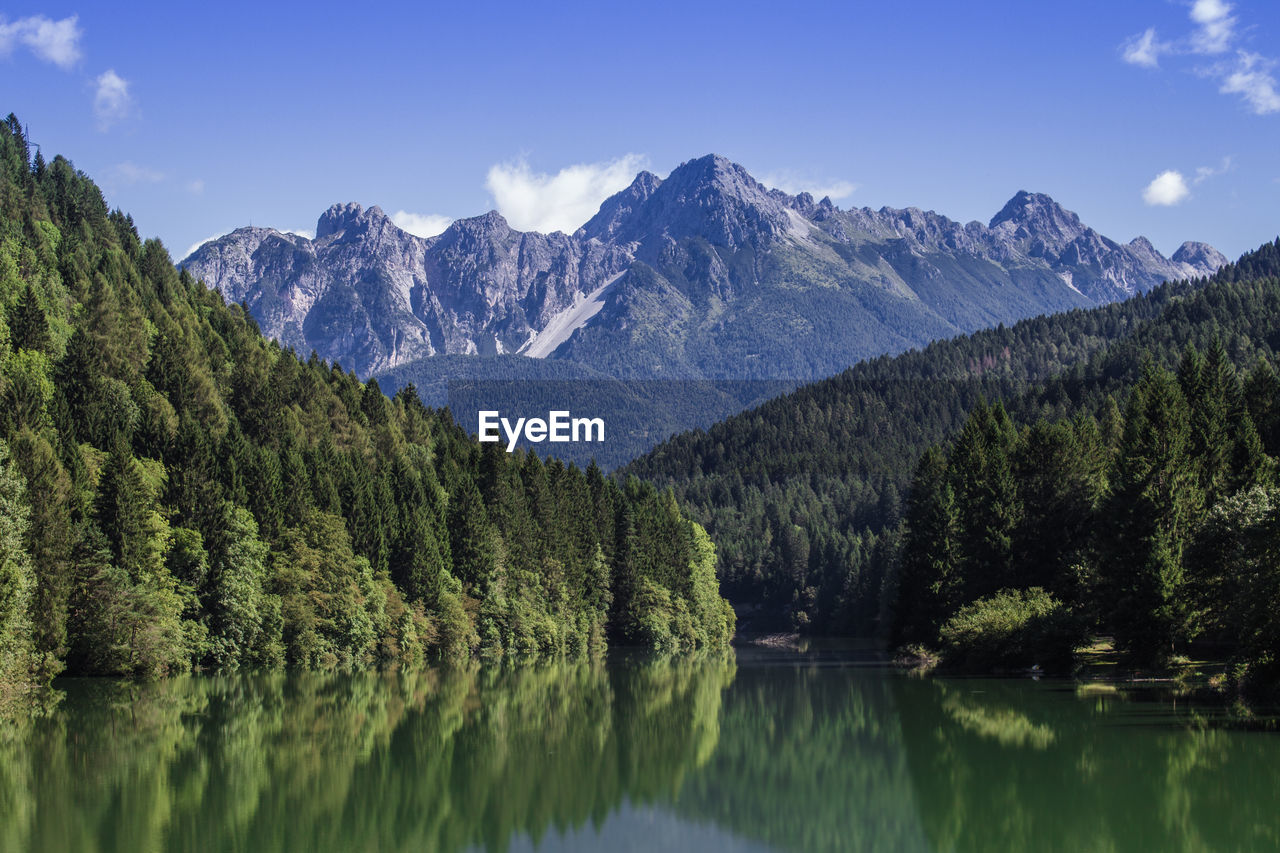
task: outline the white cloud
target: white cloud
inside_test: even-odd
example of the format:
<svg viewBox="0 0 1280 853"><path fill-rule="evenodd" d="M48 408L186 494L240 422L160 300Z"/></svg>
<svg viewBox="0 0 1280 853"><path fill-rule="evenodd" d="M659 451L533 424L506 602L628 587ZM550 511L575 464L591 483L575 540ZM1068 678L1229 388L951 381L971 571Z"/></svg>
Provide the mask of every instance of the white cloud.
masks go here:
<svg viewBox="0 0 1280 853"><path fill-rule="evenodd" d="M1235 58L1222 60L1209 67L1193 69L1197 74L1218 81L1220 93L1239 95L1253 113L1260 115L1280 112L1280 87L1273 72L1277 64L1274 59L1235 47L1240 37L1233 5L1225 0L1194 0L1190 7L1189 16L1195 28L1186 36L1172 42L1160 42L1153 27L1129 39L1122 47L1122 58L1129 63L1151 68L1159 67L1160 55L1220 55L1235 51Z"/></svg>
<svg viewBox="0 0 1280 853"><path fill-rule="evenodd" d="M1236 18L1231 16L1232 5L1221 0L1195 0L1189 16L1198 26L1191 38L1192 49L1197 53L1208 54L1218 54L1228 51L1235 37Z"/></svg>
<svg viewBox="0 0 1280 853"><path fill-rule="evenodd" d="M0 55L10 55L15 43L25 44L38 58L69 70L82 57L79 42L82 32L77 25L78 17L72 16L56 21L41 15L21 18L10 23L0 15Z"/></svg>
<svg viewBox="0 0 1280 853"><path fill-rule="evenodd" d="M1155 28L1149 28L1142 34L1131 38L1124 44L1122 56L1125 62L1149 68L1157 68L1159 63L1159 54L1170 51L1170 46L1157 40Z"/></svg>
<svg viewBox="0 0 1280 853"><path fill-rule="evenodd" d="M314 240L315 236L315 229L291 228L285 228L281 229L275 229L283 233L292 234L303 237L309 240Z"/></svg>
<svg viewBox="0 0 1280 853"><path fill-rule="evenodd" d="M449 217L433 214L419 214L400 210L391 215L391 219L397 227L411 234L421 237L431 237L440 234L454 221Z"/></svg>
<svg viewBox="0 0 1280 853"><path fill-rule="evenodd" d="M160 183L166 179L166 175L162 172L140 166L129 161L125 161L113 167L111 174L117 182L126 185L132 185L146 183Z"/></svg>
<svg viewBox="0 0 1280 853"><path fill-rule="evenodd" d="M1264 115L1271 113L1280 112L1280 92L1277 88L1277 82L1273 74L1276 63L1257 54L1240 51L1235 66L1222 77L1220 91L1224 94L1239 94L1255 114Z"/></svg>
<svg viewBox="0 0 1280 853"><path fill-rule="evenodd" d="M764 185L779 189L791 195L796 195L802 192L808 192L816 199L827 197L835 201L848 197L859 188L857 184L844 180L814 180L799 176L795 172L785 171L765 174L759 179Z"/></svg>
<svg viewBox="0 0 1280 853"><path fill-rule="evenodd" d="M222 233L217 233L203 239L189 246L179 259L180 260L185 259L206 243L216 240L225 235Z"/></svg>
<svg viewBox="0 0 1280 853"><path fill-rule="evenodd" d="M1153 179L1143 192L1143 198L1146 204L1153 206L1170 206L1175 205L1187 198L1190 192L1185 180L1181 173L1173 170L1166 170Z"/></svg>
<svg viewBox="0 0 1280 853"><path fill-rule="evenodd" d="M1195 186L1208 179L1225 173L1231 169L1233 159L1229 156L1225 156L1218 167L1202 166L1197 168L1195 177L1192 182Z"/></svg>
<svg viewBox="0 0 1280 853"><path fill-rule="evenodd" d="M554 175L533 172L525 160L495 165L488 172L486 186L491 193L499 212L517 229L543 232L562 231L570 234L592 217L606 198L628 186L645 164L647 158L634 154L628 154L608 162L567 166Z"/></svg>
<svg viewBox="0 0 1280 853"><path fill-rule="evenodd" d="M94 111L98 118L100 129L105 130L131 114L135 103L129 91L130 84L111 68L96 78L95 85Z"/></svg>
<svg viewBox="0 0 1280 853"><path fill-rule="evenodd" d="M203 179L194 179L187 182L186 187L187 191L195 195L203 194L205 186Z"/></svg>

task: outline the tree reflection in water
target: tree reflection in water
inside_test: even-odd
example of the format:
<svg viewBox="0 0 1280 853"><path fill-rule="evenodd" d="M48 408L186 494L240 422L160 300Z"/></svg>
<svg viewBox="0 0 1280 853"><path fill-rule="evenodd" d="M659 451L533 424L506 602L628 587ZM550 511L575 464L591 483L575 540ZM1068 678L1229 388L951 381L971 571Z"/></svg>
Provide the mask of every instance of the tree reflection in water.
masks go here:
<svg viewBox="0 0 1280 853"><path fill-rule="evenodd" d="M1280 849L1280 736L1219 726L1221 710L1190 711L1154 693L1110 686L979 680L922 680L797 653L763 658L745 652L742 657L665 661L615 657L609 662L371 674L291 674L177 679L146 684L97 681L64 681L62 699L10 717L0 729L0 850L36 851L589 849L593 846L741 850L1134 850Z"/></svg>

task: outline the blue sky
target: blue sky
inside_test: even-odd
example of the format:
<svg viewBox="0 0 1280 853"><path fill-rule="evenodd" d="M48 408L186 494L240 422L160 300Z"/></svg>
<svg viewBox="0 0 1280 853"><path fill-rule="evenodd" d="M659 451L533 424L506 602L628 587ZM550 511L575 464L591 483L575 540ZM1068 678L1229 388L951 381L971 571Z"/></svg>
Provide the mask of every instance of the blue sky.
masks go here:
<svg viewBox="0 0 1280 853"><path fill-rule="evenodd" d="M840 206L919 206L962 220L988 220L1019 188L1048 193L1107 236L1126 241L1142 233L1168 254L1186 239L1206 240L1232 257L1280 234L1280 3L1242 0L1040 3L832 3L458 4L66 4L60 1L0 5L0 113L16 112L47 155L61 152L100 182L110 203L131 212L144 236L160 236L176 257L201 239L250 223L304 231L334 201L376 204L419 232L497 207L517 226L576 227L599 200L642 166L663 176L683 161L712 151L738 161L771 186L832 192Z"/></svg>

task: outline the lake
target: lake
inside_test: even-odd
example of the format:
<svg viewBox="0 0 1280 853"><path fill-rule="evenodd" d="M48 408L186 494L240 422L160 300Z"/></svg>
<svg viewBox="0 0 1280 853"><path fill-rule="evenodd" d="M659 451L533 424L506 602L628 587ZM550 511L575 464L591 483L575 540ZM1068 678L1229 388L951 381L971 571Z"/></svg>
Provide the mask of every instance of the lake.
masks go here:
<svg viewBox="0 0 1280 853"><path fill-rule="evenodd" d="M619 654L607 662L374 674L293 674L185 678L146 684L80 680L59 681L62 700L38 718L6 723L0 735L0 849L7 851L549 851L610 850L1139 851L1280 850L1280 734L1245 725L1224 708L1190 702L1162 686L1128 687L1057 680L920 679L896 672L856 649L835 645L804 652L745 649L722 659L666 662Z"/></svg>

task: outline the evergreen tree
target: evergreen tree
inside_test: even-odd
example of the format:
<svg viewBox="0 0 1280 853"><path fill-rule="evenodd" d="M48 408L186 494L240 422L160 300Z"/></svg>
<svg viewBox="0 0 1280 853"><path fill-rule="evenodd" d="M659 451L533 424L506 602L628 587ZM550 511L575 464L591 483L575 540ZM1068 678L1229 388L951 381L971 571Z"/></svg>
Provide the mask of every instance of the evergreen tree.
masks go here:
<svg viewBox="0 0 1280 853"><path fill-rule="evenodd" d="M1013 538L1021 513L1013 480L1011 456L1017 435L1002 405L980 403L958 436L949 457L948 468L959 516L959 541L965 602L972 601L1017 584L1013 569Z"/></svg>
<svg viewBox="0 0 1280 853"><path fill-rule="evenodd" d="M35 649L40 658L42 670L49 675L56 675L67 652L67 629L68 609L72 586L71 556L74 543L71 512L74 508L73 483L46 437L24 429L15 435L13 441L14 461L23 474L27 484L26 494L31 508L26 541L36 579L32 612Z"/></svg>
<svg viewBox="0 0 1280 853"><path fill-rule="evenodd" d="M36 661L32 629L31 610L36 583L32 563L24 542L28 512L21 476L11 462L7 445L0 440L0 700L10 691L36 677Z"/></svg>
<svg viewBox="0 0 1280 853"><path fill-rule="evenodd" d="M1171 654L1174 644L1187 637L1189 607L1184 586L1183 552L1202 499L1191 454L1192 440L1187 402L1173 376L1149 361L1128 405L1123 441L1112 476L1112 491L1105 516L1109 522L1109 540L1101 568L1111 607L1108 622L1115 634L1117 643L1143 662Z"/></svg>
<svg viewBox="0 0 1280 853"><path fill-rule="evenodd" d="M222 508L223 523L219 525L221 534L210 546L209 589L207 609L210 617L209 660L216 669L252 665L262 656L271 657L269 650L280 642L280 638L268 636L263 603L269 548L259 538L258 526L249 510L225 502Z"/></svg>
<svg viewBox="0 0 1280 853"><path fill-rule="evenodd" d="M1070 423L1050 424L1042 420L1020 436L1014 466L1022 514L1013 541L1018 588L1042 587L1060 601L1084 605L1089 594L1077 570L1089 561L1095 509L1104 489L1106 457L1096 425L1090 418Z"/></svg>
<svg viewBox="0 0 1280 853"><path fill-rule="evenodd" d="M28 281L16 307L10 313L8 324L10 329L11 345L14 350L22 350L47 352L51 345L48 321L33 287L32 283Z"/></svg>
<svg viewBox="0 0 1280 853"><path fill-rule="evenodd" d="M897 575L897 592L893 615L892 641L897 645L936 642L938 629L953 609L961 603L962 580L959 547L959 518L944 454L936 448L929 448L921 459L908 495L904 524L905 528L900 565Z"/></svg>

